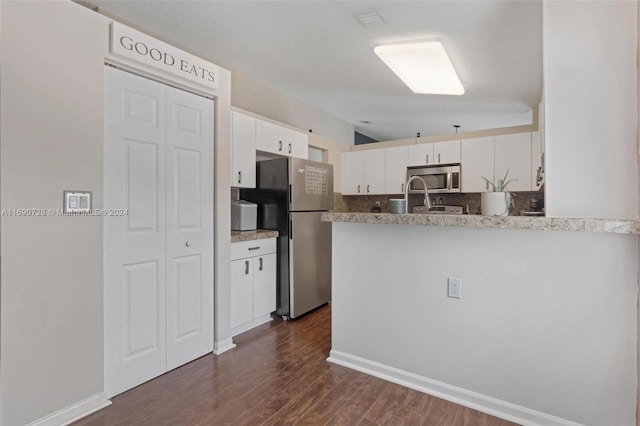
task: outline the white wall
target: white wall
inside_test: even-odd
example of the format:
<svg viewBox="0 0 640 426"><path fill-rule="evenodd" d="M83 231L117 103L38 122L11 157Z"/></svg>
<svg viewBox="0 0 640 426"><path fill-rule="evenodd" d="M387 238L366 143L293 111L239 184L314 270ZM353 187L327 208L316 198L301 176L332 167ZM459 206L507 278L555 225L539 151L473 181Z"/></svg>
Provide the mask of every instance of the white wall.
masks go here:
<svg viewBox="0 0 640 426"><path fill-rule="evenodd" d="M398 225L376 225L333 223L332 351L339 351L557 417L588 425L635 425L637 369L636 359L637 237L629 235ZM462 300L446 298L446 277L462 278Z"/></svg>
<svg viewBox="0 0 640 426"><path fill-rule="evenodd" d="M545 92L546 190L546 212L549 217L593 217L634 218L638 216L637 115L637 1L545 1L543 7L543 71Z"/></svg>
<svg viewBox="0 0 640 426"><path fill-rule="evenodd" d="M302 101L291 97L267 86L237 71L232 72L232 97L231 101L233 106L252 112L306 131L312 129L314 134L320 135L347 145L353 145L355 126L337 118L329 113Z"/></svg>
<svg viewBox="0 0 640 426"><path fill-rule="evenodd" d="M109 56L109 19L70 1L30 2L2 2L0 6L0 37L2 41L0 63L0 203L2 209L23 208L61 208L63 189L92 190L94 208L102 208L103 150L103 78L105 57ZM98 217L4 217L0 221L0 424L14 426L28 423L103 392L103 325L102 220ZM215 193L215 221L216 339L228 339L230 208L231 159L230 138L230 72L220 69L219 90L208 94L216 96ZM173 81L173 77L120 58L120 64L165 81ZM192 83L181 81L175 83L191 90ZM192 87L202 92L207 89Z"/></svg>

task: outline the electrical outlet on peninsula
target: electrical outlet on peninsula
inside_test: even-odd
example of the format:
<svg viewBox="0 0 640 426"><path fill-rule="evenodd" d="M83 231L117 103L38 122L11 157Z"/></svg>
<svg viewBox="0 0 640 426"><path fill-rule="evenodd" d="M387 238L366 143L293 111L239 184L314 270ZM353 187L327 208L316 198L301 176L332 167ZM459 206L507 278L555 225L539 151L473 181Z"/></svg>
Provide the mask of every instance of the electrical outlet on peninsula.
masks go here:
<svg viewBox="0 0 640 426"><path fill-rule="evenodd" d="M453 298L461 299L461 287L462 283L461 279L449 277L448 280L448 297Z"/></svg>

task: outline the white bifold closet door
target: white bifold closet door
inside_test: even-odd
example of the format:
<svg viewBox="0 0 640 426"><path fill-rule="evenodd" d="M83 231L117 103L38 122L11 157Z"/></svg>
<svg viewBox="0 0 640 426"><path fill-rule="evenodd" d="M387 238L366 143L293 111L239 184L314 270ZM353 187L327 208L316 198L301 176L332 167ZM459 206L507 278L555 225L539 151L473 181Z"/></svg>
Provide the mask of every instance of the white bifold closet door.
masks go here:
<svg viewBox="0 0 640 426"><path fill-rule="evenodd" d="M213 343L213 126L214 104L212 100L186 92L110 67L105 67L105 118L104 209L126 209L129 214L122 216L104 215L105 390L108 396L113 396L212 351Z"/></svg>

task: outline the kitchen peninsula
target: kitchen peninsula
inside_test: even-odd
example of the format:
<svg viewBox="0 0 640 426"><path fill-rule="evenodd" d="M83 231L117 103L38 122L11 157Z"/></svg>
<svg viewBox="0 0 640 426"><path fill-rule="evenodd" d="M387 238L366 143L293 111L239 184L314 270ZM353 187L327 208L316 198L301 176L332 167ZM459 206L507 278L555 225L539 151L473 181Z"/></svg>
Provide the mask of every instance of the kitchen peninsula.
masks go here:
<svg viewBox="0 0 640 426"><path fill-rule="evenodd" d="M355 213L324 213L323 220L333 222L332 350L328 360L522 424L568 425L573 424L632 424L636 382L636 273L638 220L623 220L427 215L402 215ZM461 299L446 297L449 277L461 279Z"/></svg>

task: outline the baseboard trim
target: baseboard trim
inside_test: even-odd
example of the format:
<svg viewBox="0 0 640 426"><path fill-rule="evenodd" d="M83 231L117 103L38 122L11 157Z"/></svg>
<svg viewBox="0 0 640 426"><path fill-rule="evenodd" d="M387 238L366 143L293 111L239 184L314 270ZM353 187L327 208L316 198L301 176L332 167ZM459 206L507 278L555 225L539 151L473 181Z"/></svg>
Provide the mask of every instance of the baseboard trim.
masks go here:
<svg viewBox="0 0 640 426"><path fill-rule="evenodd" d="M358 371L443 399L510 421L526 426L582 426L577 423L481 394L434 380L409 372L335 350L331 350L327 361Z"/></svg>
<svg viewBox="0 0 640 426"><path fill-rule="evenodd" d="M101 409L110 406L111 402L103 392L87 398L53 413L39 419L29 424L28 426L61 426L68 425Z"/></svg>
<svg viewBox="0 0 640 426"><path fill-rule="evenodd" d="M266 323L273 321L271 314L265 314L237 327L231 329L230 333L232 337L233 337Z"/></svg>
<svg viewBox="0 0 640 426"><path fill-rule="evenodd" d="M232 338L231 337L229 338L219 342L215 342L214 345L213 355L219 355L223 353L236 347L236 346L233 342Z"/></svg>

